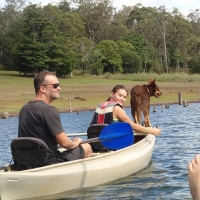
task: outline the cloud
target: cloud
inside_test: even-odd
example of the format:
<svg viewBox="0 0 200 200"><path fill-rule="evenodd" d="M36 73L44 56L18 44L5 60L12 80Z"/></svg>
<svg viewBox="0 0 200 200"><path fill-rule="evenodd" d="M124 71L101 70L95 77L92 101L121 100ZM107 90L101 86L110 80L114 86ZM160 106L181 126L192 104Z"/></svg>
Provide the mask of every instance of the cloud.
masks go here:
<svg viewBox="0 0 200 200"><path fill-rule="evenodd" d="M189 0L191 1L185 0L186 1L180 0L159 0L141 0L137 2L132 0L113 0L113 6L118 8L122 8L122 5L131 6L133 6L137 4L137 3L141 3L143 5L141 6L150 7L157 7L157 8L161 6L165 6L165 7L168 11L172 11L174 7L175 8L176 8L184 15L188 15L190 11L197 9L200 9L200 8L199 0Z"/></svg>
<svg viewBox="0 0 200 200"><path fill-rule="evenodd" d="M138 1L128 0L113 0L113 6L119 9L122 8L122 5L131 6L133 6L137 4L137 3L141 3L143 5L141 6L150 7L156 7L165 6L165 7L168 11L172 11L173 8L177 8L182 14L186 16L187 15L191 12L189 11L193 11L200 8L199 0L161 0L141 0L137 2ZM45 5L49 4L47 3L55 4L60 2L60 0L27 0L26 3L30 2L33 4L37 4L41 3L42 6ZM5 4L5 0L0 0L0 7L3 7Z"/></svg>

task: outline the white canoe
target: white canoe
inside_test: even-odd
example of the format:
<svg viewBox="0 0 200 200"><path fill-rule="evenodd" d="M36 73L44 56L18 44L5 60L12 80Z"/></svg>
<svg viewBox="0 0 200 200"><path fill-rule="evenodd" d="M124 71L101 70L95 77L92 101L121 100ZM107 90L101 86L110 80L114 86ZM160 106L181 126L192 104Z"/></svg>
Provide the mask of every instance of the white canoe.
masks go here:
<svg viewBox="0 0 200 200"><path fill-rule="evenodd" d="M155 136L151 135L145 135L135 134L135 144L121 150L100 154L96 153L90 158L68 162L22 171L8 171L0 170L0 200L12 200L34 198L42 197L82 188L91 187L110 182L135 173L147 167L151 159L155 142Z"/></svg>

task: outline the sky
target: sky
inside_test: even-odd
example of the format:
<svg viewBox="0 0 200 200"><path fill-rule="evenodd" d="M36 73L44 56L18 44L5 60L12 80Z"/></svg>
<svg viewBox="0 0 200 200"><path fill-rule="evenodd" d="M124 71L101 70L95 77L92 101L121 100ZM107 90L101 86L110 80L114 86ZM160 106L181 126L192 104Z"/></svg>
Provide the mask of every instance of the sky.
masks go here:
<svg viewBox="0 0 200 200"><path fill-rule="evenodd" d="M117 8L118 9L122 8L122 5L129 6L133 6L137 4L137 3L141 3L143 5L141 6L150 7L156 7L165 6L165 7L168 11L172 11L173 8L177 8L184 16L188 15L190 11L194 11L196 9L200 9L200 0L139 0L141 1L133 0L113 0L113 6ZM27 2L29 2L37 4L41 3L41 5L45 5L49 3L53 4L57 2L59 2L59 0L27 0ZM0 0L0 7L3 7L5 4L5 0Z"/></svg>

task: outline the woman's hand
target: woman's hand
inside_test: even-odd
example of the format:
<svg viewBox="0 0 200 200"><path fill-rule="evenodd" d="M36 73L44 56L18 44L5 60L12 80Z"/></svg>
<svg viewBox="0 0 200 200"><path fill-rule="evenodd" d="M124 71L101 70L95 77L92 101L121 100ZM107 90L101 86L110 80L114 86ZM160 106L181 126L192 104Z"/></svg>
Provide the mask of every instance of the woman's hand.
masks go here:
<svg viewBox="0 0 200 200"><path fill-rule="evenodd" d="M157 127L151 128L153 127L148 127L148 132L146 133L152 134L156 136L160 135L161 133L161 129L155 128Z"/></svg>

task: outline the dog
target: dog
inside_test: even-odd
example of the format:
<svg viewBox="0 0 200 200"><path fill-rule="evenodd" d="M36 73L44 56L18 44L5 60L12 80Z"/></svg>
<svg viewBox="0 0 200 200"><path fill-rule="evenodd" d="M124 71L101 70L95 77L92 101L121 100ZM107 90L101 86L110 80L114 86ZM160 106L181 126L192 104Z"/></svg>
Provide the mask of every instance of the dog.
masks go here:
<svg viewBox="0 0 200 200"><path fill-rule="evenodd" d="M151 127L150 118L150 97L153 96L154 96L159 99L162 93L156 84L156 82L155 77L153 80L150 78L147 85L143 85L141 86L137 85L132 88L131 91L131 97L130 101L131 109L131 113L134 120L134 122L138 124L141 123L142 117L142 113L143 111L144 119L144 124L142 124L146 127Z"/></svg>

